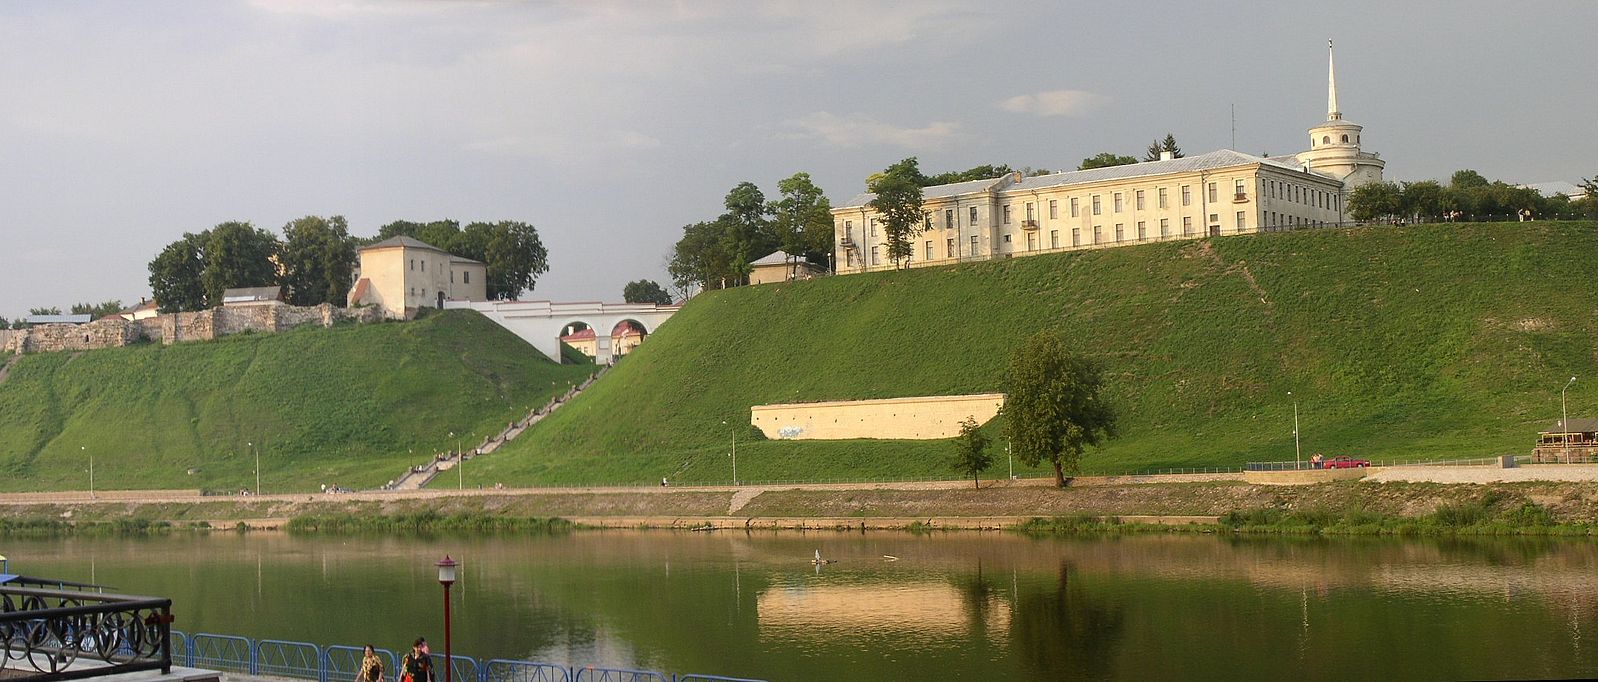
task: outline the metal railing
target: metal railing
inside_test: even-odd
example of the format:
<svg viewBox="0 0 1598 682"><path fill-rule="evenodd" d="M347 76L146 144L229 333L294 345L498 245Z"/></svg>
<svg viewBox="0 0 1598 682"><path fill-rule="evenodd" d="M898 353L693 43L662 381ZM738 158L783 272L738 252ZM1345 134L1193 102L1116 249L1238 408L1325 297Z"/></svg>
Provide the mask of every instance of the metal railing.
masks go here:
<svg viewBox="0 0 1598 682"><path fill-rule="evenodd" d="M170 630L170 660L182 665L253 675L266 675L323 682L355 682L364 656L364 648L338 645L322 647L311 643L280 640L254 640L238 636L197 633L192 635ZM469 656L453 655L450 660L453 677L460 682L764 682L760 680L695 673L671 674L656 671L592 666L565 666L544 662L496 659L483 663ZM391 650L377 649L377 653L384 665L387 679L398 679L402 659ZM435 671L444 665L443 654L433 653ZM67 677L29 679L73 679Z"/></svg>
<svg viewBox="0 0 1598 682"><path fill-rule="evenodd" d="M150 670L169 673L172 665L171 599L40 588L4 587L0 589L0 677L37 681L69 680Z"/></svg>

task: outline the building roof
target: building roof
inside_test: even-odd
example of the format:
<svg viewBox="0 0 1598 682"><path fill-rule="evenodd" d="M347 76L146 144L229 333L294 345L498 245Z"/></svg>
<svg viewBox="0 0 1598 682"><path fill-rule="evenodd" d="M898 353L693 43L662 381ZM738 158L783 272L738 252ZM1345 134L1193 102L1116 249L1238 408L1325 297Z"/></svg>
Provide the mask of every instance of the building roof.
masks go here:
<svg viewBox="0 0 1598 682"><path fill-rule="evenodd" d="M582 330L560 337L560 341L578 341L594 339L598 336L591 326Z"/></svg>
<svg viewBox="0 0 1598 682"><path fill-rule="evenodd" d="M1565 428L1563 420L1554 422L1550 427L1540 432L1541 434L1560 433L1583 433L1598 432L1598 419L1578 419L1574 418L1569 420L1569 430Z"/></svg>
<svg viewBox="0 0 1598 682"><path fill-rule="evenodd" d="M1086 184L1115 180L1193 172L1258 164L1292 172L1305 173L1304 167L1290 156L1265 158L1228 149L1223 149L1194 156L1026 177L1015 183L1006 183L1006 177L950 184L923 188L923 199L931 199L983 191L991 188L1007 192ZM876 197L871 193L863 193L836 207L849 208L863 207ZM1336 180L1311 173L1315 177L1331 182Z"/></svg>
<svg viewBox="0 0 1598 682"><path fill-rule="evenodd" d="M357 251L364 251L398 247L430 250L442 253L448 253L439 248L408 236L399 235L361 248Z"/></svg>
<svg viewBox="0 0 1598 682"><path fill-rule="evenodd" d="M222 298L223 304L235 303L269 301L280 300L282 293L282 286L266 286L262 287L245 287L224 289Z"/></svg>
<svg viewBox="0 0 1598 682"><path fill-rule="evenodd" d="M464 263L482 265L487 265L481 261L463 257L451 255L451 263Z"/></svg>
<svg viewBox="0 0 1598 682"><path fill-rule="evenodd" d="M1565 181L1553 181L1540 183L1531 183L1520 185L1520 187L1531 189L1537 192L1544 197L1551 197L1557 194L1562 194L1575 199L1586 195L1585 190L1575 184Z"/></svg>
<svg viewBox="0 0 1598 682"><path fill-rule="evenodd" d="M751 262L751 266L787 265L791 255L781 250L778 250L766 256ZM809 265L808 261L804 257L799 257L797 262L802 265Z"/></svg>
<svg viewBox="0 0 1598 682"><path fill-rule="evenodd" d="M58 324L85 324L91 321L93 315L89 314L68 314L64 315L30 315L24 318L25 323L31 325Z"/></svg>

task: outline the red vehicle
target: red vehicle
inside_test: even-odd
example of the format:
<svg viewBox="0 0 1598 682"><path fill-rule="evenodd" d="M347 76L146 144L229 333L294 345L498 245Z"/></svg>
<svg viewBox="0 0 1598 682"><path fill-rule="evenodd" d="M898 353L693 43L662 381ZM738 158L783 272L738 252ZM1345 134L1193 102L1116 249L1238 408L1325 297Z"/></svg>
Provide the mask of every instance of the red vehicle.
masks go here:
<svg viewBox="0 0 1598 682"><path fill-rule="evenodd" d="M1357 459L1346 456L1339 456L1326 460L1323 464L1323 468L1328 469L1355 468L1363 468L1371 466L1371 461L1364 459Z"/></svg>

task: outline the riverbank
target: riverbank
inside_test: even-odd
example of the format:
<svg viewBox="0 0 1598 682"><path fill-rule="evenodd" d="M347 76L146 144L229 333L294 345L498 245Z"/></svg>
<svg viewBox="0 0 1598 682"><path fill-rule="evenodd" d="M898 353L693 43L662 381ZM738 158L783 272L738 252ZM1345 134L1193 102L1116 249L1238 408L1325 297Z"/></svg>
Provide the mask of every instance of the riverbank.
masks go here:
<svg viewBox="0 0 1598 682"><path fill-rule="evenodd" d="M0 495L0 532L52 532L78 529L235 528L329 532L485 531L514 532L548 528L550 519L592 528L741 529L915 529L1088 528L1087 518L1102 526L1222 526L1270 531L1417 532L1486 524L1502 529L1566 527L1566 533L1598 522L1598 487L1585 479L1474 483L1442 483L1379 479L1335 481L1296 485L1250 482L1223 475L1189 475L1164 483L1158 477L1081 479L1061 490L1044 479L986 482L980 490L958 481L863 484L673 488L588 488L225 497L201 497L176 491L157 492L143 499L125 491L108 500L75 493ZM1425 522L1440 513L1453 515L1447 523ZM1449 476L1468 478L1461 467Z"/></svg>

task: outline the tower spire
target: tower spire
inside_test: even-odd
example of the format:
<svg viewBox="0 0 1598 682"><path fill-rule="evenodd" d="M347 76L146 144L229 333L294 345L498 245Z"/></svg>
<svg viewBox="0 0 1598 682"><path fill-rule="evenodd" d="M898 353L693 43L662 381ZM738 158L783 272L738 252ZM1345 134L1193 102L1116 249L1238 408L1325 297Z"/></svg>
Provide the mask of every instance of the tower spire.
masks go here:
<svg viewBox="0 0 1598 682"><path fill-rule="evenodd" d="M1335 64L1332 41L1328 39L1328 120L1337 120L1341 119L1341 115L1338 105L1335 78Z"/></svg>

